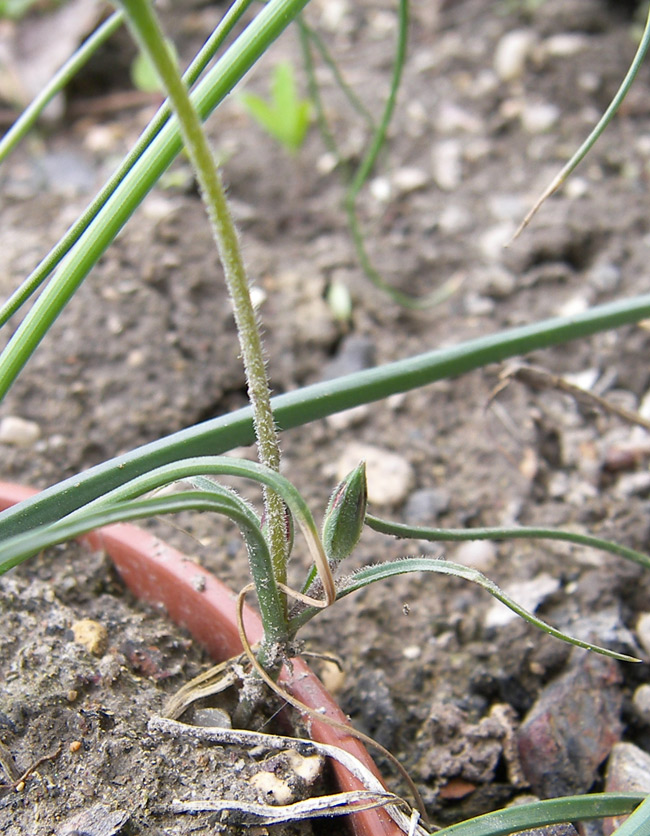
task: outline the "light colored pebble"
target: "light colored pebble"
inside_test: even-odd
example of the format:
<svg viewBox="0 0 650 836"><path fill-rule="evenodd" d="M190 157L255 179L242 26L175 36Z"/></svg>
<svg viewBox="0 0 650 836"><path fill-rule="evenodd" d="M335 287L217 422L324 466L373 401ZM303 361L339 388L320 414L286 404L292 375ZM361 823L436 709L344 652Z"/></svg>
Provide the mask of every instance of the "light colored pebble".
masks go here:
<svg viewBox="0 0 650 836"><path fill-rule="evenodd" d="M98 622L92 619L86 618L75 622L72 626L72 630L75 643L82 645L93 655L100 656L104 653L108 640L108 634L105 626Z"/></svg>
<svg viewBox="0 0 650 836"><path fill-rule="evenodd" d="M618 742L612 746L608 761L605 788L606 792L650 792L650 755L632 743ZM627 816L606 818L603 822L603 832L608 836L614 832L623 822Z"/></svg>
<svg viewBox="0 0 650 836"><path fill-rule="evenodd" d="M454 556L454 561L460 563L465 566L476 569L480 571L486 571L493 567L496 561L497 554L497 550L493 542L488 540L477 540L462 543L457 549Z"/></svg>
<svg viewBox="0 0 650 836"><path fill-rule="evenodd" d="M591 286L601 292L614 292L619 288L621 280L621 270L617 265L610 262L598 262L590 268L588 275L588 280Z"/></svg>
<svg viewBox="0 0 650 836"><path fill-rule="evenodd" d="M403 456L375 446L352 441L344 450L337 463L337 475L339 480L344 479L362 460L366 462L368 485L368 498L370 503L380 505L394 505L402 503L406 498L414 482L414 472L409 462Z"/></svg>
<svg viewBox="0 0 650 836"><path fill-rule="evenodd" d="M639 642L646 653L650 655L650 612L640 615L637 621L636 628L636 634Z"/></svg>
<svg viewBox="0 0 650 836"><path fill-rule="evenodd" d="M505 245L509 242L516 229L516 225L512 222L504 222L488 228L481 234L478 240L478 250L483 257L490 262L498 262L502 258Z"/></svg>
<svg viewBox="0 0 650 836"><path fill-rule="evenodd" d="M582 313L588 308L590 303L588 298L584 294L580 294L571 297L563 302L557 309L557 315L563 317L567 317Z"/></svg>
<svg viewBox="0 0 650 836"><path fill-rule="evenodd" d="M492 314L495 309L495 304L494 300L476 293L471 292L466 294L463 300L463 305L465 313L469 316L487 316Z"/></svg>
<svg viewBox="0 0 650 836"><path fill-rule="evenodd" d="M295 801L295 794L288 782L276 776L273 772L267 771L259 771L250 779L250 783L256 790L260 791L267 800L279 805L285 805Z"/></svg>
<svg viewBox="0 0 650 836"><path fill-rule="evenodd" d="M643 396L641 402L639 406L639 414L647 420L650 420L650 391Z"/></svg>
<svg viewBox="0 0 650 836"><path fill-rule="evenodd" d="M589 183L585 178L577 177L571 177L567 182L564 188L566 196L572 199L576 199L586 196L589 190Z"/></svg>
<svg viewBox="0 0 650 836"><path fill-rule="evenodd" d="M501 37L495 49L493 67L500 80L504 82L514 81L523 75L527 61L531 54L532 49L536 41L535 33L528 29L518 29L507 33Z"/></svg>
<svg viewBox="0 0 650 836"><path fill-rule="evenodd" d="M560 589L560 580L546 573L541 573L533 579L514 583L502 590L518 604L530 612L534 612L543 602ZM495 600L485 616L485 627L502 627L520 617L516 613Z"/></svg>
<svg viewBox="0 0 650 836"><path fill-rule="evenodd" d="M410 645L403 648L402 653L405 659L412 661L420 657L422 652L422 648L417 645Z"/></svg>
<svg viewBox="0 0 650 836"><path fill-rule="evenodd" d="M481 120L474 114L458 106L455 102L443 101L437 110L436 121L436 128L439 132L450 134L460 132L475 134L484 130L484 126Z"/></svg>
<svg viewBox="0 0 650 836"><path fill-rule="evenodd" d="M432 150L432 172L435 183L444 191L453 191L459 186L462 178L462 157L460 144L457 140L449 139L435 144Z"/></svg>
<svg viewBox="0 0 650 836"><path fill-rule="evenodd" d="M394 172L391 177L392 184L396 191L401 194L406 194L421 189L428 184L429 178L427 174L424 170L413 167L402 167Z"/></svg>
<svg viewBox="0 0 650 836"><path fill-rule="evenodd" d="M644 721L648 725L650 725L650 684L641 684L635 691L633 697L633 705L638 717Z"/></svg>
<svg viewBox="0 0 650 836"><path fill-rule="evenodd" d="M16 416L9 415L4 417L0 422L0 443L20 447L26 447L31 445L41 437L41 431L39 425L35 422Z"/></svg>
<svg viewBox="0 0 650 836"><path fill-rule="evenodd" d="M554 58L567 57L577 54L586 47L588 40L584 35L577 33L566 32L554 35L543 41L540 45L538 54L542 57L552 57Z"/></svg>
<svg viewBox="0 0 650 836"><path fill-rule="evenodd" d="M328 660L324 660L321 665L319 672L319 677L327 690L330 694L334 695L342 689L345 683L346 677L346 672L336 662Z"/></svg>
<svg viewBox="0 0 650 836"><path fill-rule="evenodd" d="M536 134L548 131L556 124L560 116L560 111L558 107L552 103L542 102L526 102L521 111L520 117L523 128L528 132Z"/></svg>
<svg viewBox="0 0 650 836"><path fill-rule="evenodd" d="M644 496L650 489L650 472L640 472L623 474L618 480L614 488L615 495L620 498L629 498L635 496Z"/></svg>
<svg viewBox="0 0 650 836"><path fill-rule="evenodd" d="M514 292L517 286L517 280L514 274L500 265L494 265L484 268L482 268L472 276L473 283L479 293L498 299L506 298Z"/></svg>
<svg viewBox="0 0 650 836"><path fill-rule="evenodd" d="M369 414L369 409L368 405L363 404L331 415L326 417L326 424L336 431L341 431L361 424L365 422Z"/></svg>
<svg viewBox="0 0 650 836"><path fill-rule="evenodd" d="M443 208L439 216L437 225L442 232L449 233L457 233L469 228L472 224L473 220L471 214L464 207L452 204L449 204Z"/></svg>
<svg viewBox="0 0 650 836"><path fill-rule="evenodd" d="M371 194L375 200L381 203L385 203L389 201L392 192L390 180L386 177L376 177L369 183L369 189Z"/></svg>
<svg viewBox="0 0 650 836"><path fill-rule="evenodd" d="M194 714L194 724L200 726L207 727L228 728L232 728L232 723L230 715L225 710L215 707L211 708L195 709Z"/></svg>
<svg viewBox="0 0 650 836"><path fill-rule="evenodd" d="M286 751L286 757L293 772L308 786L312 786L318 778L322 771L324 764L324 759L319 755L304 756L293 750Z"/></svg>

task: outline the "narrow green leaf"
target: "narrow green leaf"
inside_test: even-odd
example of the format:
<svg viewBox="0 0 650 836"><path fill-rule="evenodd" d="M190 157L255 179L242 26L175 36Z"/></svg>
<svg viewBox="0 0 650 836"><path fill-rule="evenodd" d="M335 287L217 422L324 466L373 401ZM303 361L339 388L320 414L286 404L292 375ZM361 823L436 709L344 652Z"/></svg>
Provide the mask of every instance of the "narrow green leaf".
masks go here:
<svg viewBox="0 0 650 836"><path fill-rule="evenodd" d="M455 576L479 585L495 598L525 620L550 635L578 647L590 650L621 661L636 662L641 661L633 657L615 652L570 636L544 622L522 607L505 593L493 582L475 569L447 561L430 558L418 557L400 559L363 568L353 575L339 592L336 598L341 598L370 584L395 577L402 574L418 572L427 572ZM292 631L315 615L315 611L306 611L298 616L291 625Z"/></svg>
<svg viewBox="0 0 650 836"><path fill-rule="evenodd" d="M650 556L625 546L591 535L551 528L522 526L508 527L489 527L458 529L447 529L410 526L381 519L368 514L365 523L373 530L400 538L426 540L433 542L452 542L482 540L541 539L563 541L602 550L629 560L650 570Z"/></svg>
<svg viewBox="0 0 650 836"><path fill-rule="evenodd" d="M437 831L435 836L503 836L520 831L566 822L582 821L613 816L624 815L631 812L646 799L644 793L597 793L578 796L570 796L518 805L479 816Z"/></svg>
<svg viewBox="0 0 650 836"><path fill-rule="evenodd" d="M598 306L578 315L552 319L486 336L444 349L440 349L290 392L272 399L272 406L279 427L287 430L361 404L377 401L390 395L411 390L444 378L456 376L490 363L580 338L602 331L650 318L650 294ZM254 441L250 408L245 408L186 429L107 461L60 483L0 514L0 540L48 521L56 520L116 486L122 485L138 474L161 465L202 454L207 449L217 454Z"/></svg>

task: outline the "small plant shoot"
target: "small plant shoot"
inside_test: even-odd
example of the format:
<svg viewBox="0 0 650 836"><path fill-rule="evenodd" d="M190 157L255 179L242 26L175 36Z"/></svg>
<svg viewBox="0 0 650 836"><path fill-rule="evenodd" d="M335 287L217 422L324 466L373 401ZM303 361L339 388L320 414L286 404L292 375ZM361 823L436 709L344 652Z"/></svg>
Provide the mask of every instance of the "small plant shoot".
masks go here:
<svg viewBox="0 0 650 836"><path fill-rule="evenodd" d="M312 107L310 101L300 97L292 64L288 62L281 62L274 67L271 74L270 96L268 100L247 91L241 95L241 101L254 120L273 138L293 155L297 154L303 144L311 122Z"/></svg>

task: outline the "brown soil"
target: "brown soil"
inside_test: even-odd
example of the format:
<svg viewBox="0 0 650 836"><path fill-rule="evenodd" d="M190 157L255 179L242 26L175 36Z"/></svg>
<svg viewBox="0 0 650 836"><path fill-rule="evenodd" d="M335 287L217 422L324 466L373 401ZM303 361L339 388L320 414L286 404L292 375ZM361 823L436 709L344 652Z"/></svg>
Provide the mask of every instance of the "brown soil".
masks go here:
<svg viewBox="0 0 650 836"><path fill-rule="evenodd" d="M343 190L314 127L294 160L252 123L233 96L209 123L215 146L226 160L225 173L254 283L266 296L261 308L275 393L375 362L380 363L647 290L647 184L650 167L650 104L645 67L622 111L567 189L547 203L524 236L508 250L501 249L527 208L602 113L635 54L631 17L620 4L592 0L522 3L440 2L414 3L408 64L387 151L360 203L371 256L389 282L411 293L425 293L457 275L461 287L445 304L423 312L402 310L373 288L357 265L341 205ZM130 599L104 558L70 546L33 560L1 579L0 736L20 770L62 748L27 780L22 793L0 789L0 833L71 834L79 812L102 803L105 832L137 834L219 832L215 818L173 816L171 798L243 790L266 754L219 751L154 738L145 721L181 683L210 663L182 630ZM207 223L184 161L178 161L173 182L156 189L74 298L3 403L0 414L34 421L41 434L28 448L1 444L2 478L43 487L111 456L246 403L236 337ZM326 420L283 434L284 473L300 488L318 518L336 481L336 463L354 441L394 451L413 467L414 481L402 502L372 511L397 520L456 527L517 523L560 526L595 533L642 550L648 547L647 434L558 393L534 391L514 381L488 406L502 368L494 366L374 406L344 426ZM370 588L325 613L304 632L310 648L340 655L347 675L339 697L356 725L390 747L419 784L434 819L445 822L495 808L529 791L506 742L547 684L571 663L568 647L517 621L497 625L489 596L456 579L417 576ZM70 117L40 132L2 168L1 293L7 295L77 215L152 115L150 107L101 117L82 113L89 99L69 100ZM627 652L638 652L633 632L646 604L650 581L641 567L583 549L549 542L503 542L490 549L445 548L448 559L473 560L504 588L523 581L557 579L557 586L539 596L537 614L560 627ZM526 358L633 410L648 406L647 328L629 327ZM333 30L329 4L315 0L308 12L370 110L377 113L387 89L395 11L369 2L344 5ZM246 558L235 532L206 515L149 525L237 589L247 581ZM328 74L322 77L334 126L350 159L357 160L368 138L358 117L341 103ZM631 696L649 669L621 665L624 738L650 750L649 726L631 709ZM368 531L351 561L354 566L416 552L442 554L442 548L391 540ZM525 65L510 81L499 80L493 66L505 33L524 29L532 35ZM220 14L211 6L168 16L189 55ZM266 94L268 68L283 57L300 61L296 34L287 33L251 77L250 87ZM332 281L344 281L354 300L350 324L337 324L324 297ZM74 641L73 625L87 617L104 626L107 640L94 654ZM308 559L297 548L295 578ZM317 831L340 832L337 821Z"/></svg>

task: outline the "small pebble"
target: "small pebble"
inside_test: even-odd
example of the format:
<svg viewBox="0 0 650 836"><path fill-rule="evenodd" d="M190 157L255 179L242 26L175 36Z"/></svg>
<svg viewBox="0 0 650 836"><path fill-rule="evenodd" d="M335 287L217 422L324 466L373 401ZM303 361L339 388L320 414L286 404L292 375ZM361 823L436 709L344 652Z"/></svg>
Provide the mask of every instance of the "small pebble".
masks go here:
<svg viewBox="0 0 650 836"><path fill-rule="evenodd" d="M650 755L646 752L633 744L625 742L618 742L613 746L608 760L605 791L610 792L650 792ZM603 832L608 836L622 824L626 816L606 818L603 823Z"/></svg>
<svg viewBox="0 0 650 836"><path fill-rule="evenodd" d="M635 691L633 697L633 705L638 717L644 721L648 725L650 725L650 684L641 684Z"/></svg>
<svg viewBox="0 0 650 836"><path fill-rule="evenodd" d="M35 422L16 416L9 415L3 418L0 422L0 443L20 447L26 447L31 445L41 437L41 431L39 425Z"/></svg>
<svg viewBox="0 0 650 836"><path fill-rule="evenodd" d="M557 122L560 116L560 110L555 104L540 102L538 103L526 103L523 108L520 115L522 126L527 132L535 134L542 133L550 130Z"/></svg>
<svg viewBox="0 0 650 836"><path fill-rule="evenodd" d="M396 170L393 174L391 178L393 186L398 193L405 194L421 189L428 184L429 178L426 172L421 169L410 167L404 167Z"/></svg>
<svg viewBox="0 0 650 836"><path fill-rule="evenodd" d="M194 724L199 726L223 728L227 729L232 728L232 722L230 716L225 710L218 708L207 708L203 709L196 709L193 716Z"/></svg>
<svg viewBox="0 0 650 836"><path fill-rule="evenodd" d="M324 759L318 754L314 755L304 756L291 748L285 753L288 764L297 776L304 781L307 786L312 786L321 774L324 764Z"/></svg>
<svg viewBox="0 0 650 836"><path fill-rule="evenodd" d="M328 416L326 416L326 424L336 431L342 431L361 424L365 422L370 412L368 405L363 404Z"/></svg>
<svg viewBox="0 0 650 836"><path fill-rule="evenodd" d="M458 547L454 555L453 560L465 566L484 572L493 567L496 561L497 551L493 542L488 540L477 540L464 542Z"/></svg>
<svg viewBox="0 0 650 836"><path fill-rule="evenodd" d="M324 660L321 665L319 673L319 677L327 690L330 694L334 695L342 689L345 682L346 676L345 672L336 662L328 660Z"/></svg>
<svg viewBox="0 0 650 836"><path fill-rule="evenodd" d="M384 506L400 504L405 500L414 482L414 472L409 462L402 456L384 449L370 445L353 442L346 447L337 464L338 479L342 480L362 460L366 462L368 485L368 499L370 503Z"/></svg>
<svg viewBox="0 0 650 836"><path fill-rule="evenodd" d="M541 573L532 580L513 583L503 589L518 605L533 613L543 602L560 589L560 580L546 573ZM485 627L501 627L519 618L517 614L499 602L495 601L486 614Z"/></svg>
<svg viewBox="0 0 650 836"><path fill-rule="evenodd" d="M565 32L567 33L559 33L548 38L540 45L540 51L543 57L551 57L555 58L572 56L585 49L589 41L585 36L579 33Z"/></svg>
<svg viewBox="0 0 650 836"><path fill-rule="evenodd" d="M633 473L627 473L620 477L616 483L614 491L617 496L621 498L629 498L635 496L647 496L650 492L650 472L644 471Z"/></svg>
<svg viewBox="0 0 650 836"><path fill-rule="evenodd" d="M250 784L256 789L262 793L266 800L278 805L286 805L296 800L294 793L288 782L276 776L273 772L265 771L260 771L253 776L250 780Z"/></svg>
<svg viewBox="0 0 650 836"><path fill-rule="evenodd" d="M74 740L76 741L72 741L69 745L69 751L74 754L75 753L81 750L82 746L82 742L78 740Z"/></svg>
<svg viewBox="0 0 650 836"><path fill-rule="evenodd" d="M462 179L461 145L457 140L450 139L437 143L432 149L432 172L435 183L444 191L453 191L459 186Z"/></svg>
<svg viewBox="0 0 650 836"><path fill-rule="evenodd" d="M650 612L640 614L636 624L636 635L639 642L646 653L650 655Z"/></svg>
<svg viewBox="0 0 650 836"><path fill-rule="evenodd" d="M206 588L206 580L204 575L200 574L192 575L191 582L191 586L198 592L204 592Z"/></svg>
<svg viewBox="0 0 650 836"><path fill-rule="evenodd" d="M83 646L93 655L100 656L104 653L107 645L108 635L106 628L100 623L92 619L87 618L76 622L72 626L72 630L75 642Z"/></svg>
<svg viewBox="0 0 650 836"><path fill-rule="evenodd" d="M369 183L369 191L375 200L381 203L387 203L390 199L392 190L390 180L385 177L376 177Z"/></svg>
<svg viewBox="0 0 650 836"><path fill-rule="evenodd" d="M500 38L495 50L493 67L500 80L505 82L514 81L522 76L536 38L533 31L526 29L519 29L507 33Z"/></svg>

